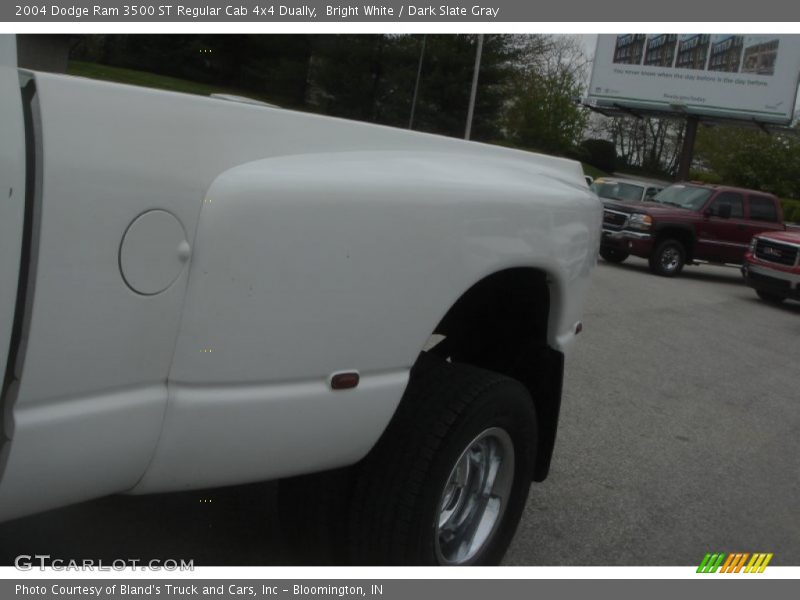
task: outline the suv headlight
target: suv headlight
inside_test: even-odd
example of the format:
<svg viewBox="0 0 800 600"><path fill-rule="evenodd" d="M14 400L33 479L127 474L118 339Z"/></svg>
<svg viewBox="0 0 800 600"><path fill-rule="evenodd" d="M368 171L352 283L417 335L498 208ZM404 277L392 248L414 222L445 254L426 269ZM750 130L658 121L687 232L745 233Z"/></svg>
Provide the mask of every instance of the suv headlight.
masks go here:
<svg viewBox="0 0 800 600"><path fill-rule="evenodd" d="M650 215L634 213L629 218L628 227L632 229L641 229L643 230L650 229L652 225L652 218Z"/></svg>
<svg viewBox="0 0 800 600"><path fill-rule="evenodd" d="M754 236L751 240L749 246L749 252L754 253L756 248L757 240L758 238Z"/></svg>

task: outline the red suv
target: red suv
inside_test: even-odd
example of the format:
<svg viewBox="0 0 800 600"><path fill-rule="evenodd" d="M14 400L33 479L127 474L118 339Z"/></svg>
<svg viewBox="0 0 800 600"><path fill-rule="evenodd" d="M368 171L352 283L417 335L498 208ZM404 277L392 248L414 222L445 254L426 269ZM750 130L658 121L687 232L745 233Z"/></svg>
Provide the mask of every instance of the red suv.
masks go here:
<svg viewBox="0 0 800 600"><path fill-rule="evenodd" d="M762 233L754 237L746 254L742 272L748 285L755 289L759 297L766 301L779 303L788 298L800 300L800 229L790 231Z"/></svg>
<svg viewBox="0 0 800 600"><path fill-rule="evenodd" d="M600 253L605 260L618 263L633 255L649 259L650 268L654 273L665 276L673 276L679 273L685 264L699 260L717 263L742 264L749 244L754 235L766 231L781 231L785 230L781 206L777 197L763 192L733 187L690 183L680 183L669 186L653 197L652 201L632 205L604 200L603 232Z"/></svg>

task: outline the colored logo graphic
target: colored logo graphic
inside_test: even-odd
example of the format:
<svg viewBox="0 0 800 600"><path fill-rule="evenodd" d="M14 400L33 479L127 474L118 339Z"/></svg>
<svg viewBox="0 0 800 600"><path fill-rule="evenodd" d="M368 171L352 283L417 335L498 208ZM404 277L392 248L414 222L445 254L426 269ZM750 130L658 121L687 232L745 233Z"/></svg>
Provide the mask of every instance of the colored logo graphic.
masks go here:
<svg viewBox="0 0 800 600"><path fill-rule="evenodd" d="M707 553L697 569L696 573L716 573L719 569L719 573L763 573L773 556L773 553L732 553L728 554L724 553Z"/></svg>

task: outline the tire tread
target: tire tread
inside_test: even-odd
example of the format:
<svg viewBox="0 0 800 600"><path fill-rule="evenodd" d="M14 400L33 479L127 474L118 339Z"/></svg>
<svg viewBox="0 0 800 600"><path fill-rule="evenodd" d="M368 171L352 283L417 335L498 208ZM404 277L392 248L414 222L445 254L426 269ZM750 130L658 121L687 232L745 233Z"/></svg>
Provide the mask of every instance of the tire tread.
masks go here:
<svg viewBox="0 0 800 600"><path fill-rule="evenodd" d="M374 563L407 564L412 557L404 556L403 551L413 546L410 539L419 499L424 490L426 477L446 438L460 417L475 400L492 387L504 384L520 384L502 375L468 366L448 363L437 358L429 360L423 356L424 362L414 374L401 406L381 439L359 470L352 502L350 547L355 560L362 564ZM375 510L372 501L382 498L398 498L393 510ZM404 449L399 455L397 448Z"/></svg>

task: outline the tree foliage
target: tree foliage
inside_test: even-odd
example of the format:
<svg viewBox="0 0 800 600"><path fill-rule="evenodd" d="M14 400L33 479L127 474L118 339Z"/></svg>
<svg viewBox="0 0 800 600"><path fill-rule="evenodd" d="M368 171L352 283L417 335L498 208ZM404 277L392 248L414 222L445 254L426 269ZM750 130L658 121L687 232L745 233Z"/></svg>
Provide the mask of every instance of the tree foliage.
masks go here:
<svg viewBox="0 0 800 600"><path fill-rule="evenodd" d="M477 43L477 35L439 35L428 37L415 122L415 129L461 137L465 130ZM484 40L472 132L472 139L487 141L496 141L502 137L502 115L506 99L509 80L514 74L517 51L510 42L511 36L495 35L485 35Z"/></svg>
<svg viewBox="0 0 800 600"><path fill-rule="evenodd" d="M677 170L685 127L683 120L649 117L637 118L633 116L617 117L599 117L594 119L589 128L594 136L611 141L616 148L618 168L632 168L656 175L673 176Z"/></svg>
<svg viewBox="0 0 800 600"><path fill-rule="evenodd" d="M420 57L422 64L413 129L460 137L465 130L478 36L474 35L426 35L423 42L421 35L200 35L81 35L73 50L73 58L161 74L250 92L283 106L400 127L408 126ZM472 130L472 139L518 145L560 154L571 153L580 140L586 121L586 111L577 104L586 74L587 61L574 37L537 35L531 36L485 35Z"/></svg>
<svg viewBox="0 0 800 600"><path fill-rule="evenodd" d="M583 151L584 161L599 169L610 173L616 170L616 161L617 163L616 149L614 143L608 140L600 139L586 139L580 145L581 150Z"/></svg>
<svg viewBox="0 0 800 600"><path fill-rule="evenodd" d="M588 111L578 103L583 92L588 63L575 37L535 35L518 38L520 64L510 89L506 120L507 133L511 141L521 146L559 154L570 153L582 138L588 120Z"/></svg>
<svg viewBox="0 0 800 600"><path fill-rule="evenodd" d="M422 44L422 36L356 35L318 37L310 85L309 107L323 113L397 126L408 125ZM427 35L413 129L461 137L465 129L476 48L476 35ZM506 42L507 36L485 36L473 126L473 138L483 140L496 139L500 134L499 116L505 99L505 83L513 68L514 49Z"/></svg>
<svg viewBox="0 0 800 600"><path fill-rule="evenodd" d="M701 127L698 133L695 155L696 160L704 169L717 174L722 182L771 192L781 197L800 198L800 136L783 133L768 134L760 130L737 127Z"/></svg>
<svg viewBox="0 0 800 600"><path fill-rule="evenodd" d="M72 58L129 68L201 82L239 88L266 95L279 104L294 107L304 106L309 72L316 38L309 35L268 35L260 36L207 34L193 35L127 35L92 35L80 36L72 51Z"/></svg>

